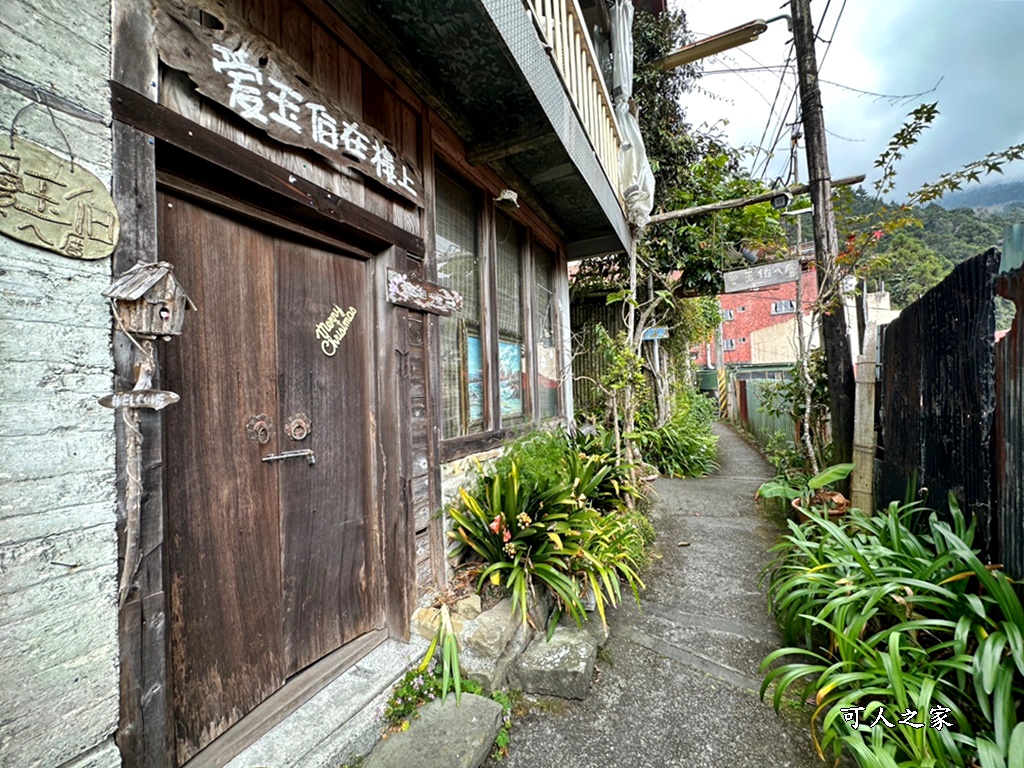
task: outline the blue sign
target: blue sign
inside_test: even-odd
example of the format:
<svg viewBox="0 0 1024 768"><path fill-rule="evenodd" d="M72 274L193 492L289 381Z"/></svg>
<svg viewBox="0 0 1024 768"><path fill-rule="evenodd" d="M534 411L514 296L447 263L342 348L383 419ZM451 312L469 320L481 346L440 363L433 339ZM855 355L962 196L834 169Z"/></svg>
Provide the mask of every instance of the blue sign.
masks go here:
<svg viewBox="0 0 1024 768"><path fill-rule="evenodd" d="M656 327L645 329L642 335L642 340L645 341L664 339L668 338L668 328L663 326L661 327Z"/></svg>

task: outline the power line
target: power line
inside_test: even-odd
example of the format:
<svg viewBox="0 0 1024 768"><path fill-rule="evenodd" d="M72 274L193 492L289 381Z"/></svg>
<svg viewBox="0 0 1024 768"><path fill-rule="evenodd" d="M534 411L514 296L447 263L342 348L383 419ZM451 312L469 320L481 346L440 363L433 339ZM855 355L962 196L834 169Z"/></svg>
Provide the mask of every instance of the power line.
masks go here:
<svg viewBox="0 0 1024 768"><path fill-rule="evenodd" d="M744 77L742 73L747 70L741 68L735 68L733 71L744 83L759 95L764 102L770 106L770 109L774 109L774 104L770 102L757 86L752 83L748 78ZM736 60L729 57L732 61Z"/></svg>
<svg viewBox="0 0 1024 768"><path fill-rule="evenodd" d="M779 70L784 69L787 65L782 64L778 65L767 65L755 67L744 67L726 68L714 70L704 70L701 75L723 74L727 74L745 72L757 72Z"/></svg>
<svg viewBox="0 0 1024 768"><path fill-rule="evenodd" d="M797 92L793 91L790 99L777 127L774 138L772 141L770 149L766 151L766 154L761 179L765 178L771 158L771 154L775 151L782 137L786 125L786 121L795 103Z"/></svg>
<svg viewBox="0 0 1024 768"><path fill-rule="evenodd" d="M873 97L877 100L886 100L896 105L903 103L908 103L937 90L944 78L942 75L933 87L925 91L919 93L898 95L899 94L886 94L868 91L839 83L819 78L819 82L823 83L860 95L869 96Z"/></svg>
<svg viewBox="0 0 1024 768"><path fill-rule="evenodd" d="M832 131L826 128L826 132L828 135L840 140L853 143L861 143L865 142L865 139L856 139L843 136Z"/></svg>
<svg viewBox="0 0 1024 768"><path fill-rule="evenodd" d="M837 29L844 12L847 4L847 0L843 0L843 3L836 18L832 33L826 45L825 50L822 55L821 60L818 65L818 72L820 73L826 59L832 43L834 41ZM825 14L823 14L819 25L824 22ZM826 13L828 9L828 5L826 5Z"/></svg>
<svg viewBox="0 0 1024 768"><path fill-rule="evenodd" d="M777 103L786 77L788 73L788 69L791 61L794 48L792 41L783 66L783 70L779 78L777 89L771 105L768 117L753 158L751 162L751 167L755 170L763 144L775 115L775 106Z"/></svg>
<svg viewBox="0 0 1024 768"><path fill-rule="evenodd" d="M779 124L771 148L766 156L764 166L762 180L767 173L769 168L771 154L777 148L778 144L782 137L785 125L784 122ZM837 15L832 34L826 45L826 49L822 57L822 64L834 39L841 18L846 6L847 0L843 0L843 3ZM818 26L820 28L824 24L825 18L830 6L831 0L829 0L820 18ZM794 90L790 103L786 110L787 117L798 93ZM796 118L798 121L802 121L802 115L798 114ZM792 51L793 43L790 49ZM820 72L820 63L818 68Z"/></svg>

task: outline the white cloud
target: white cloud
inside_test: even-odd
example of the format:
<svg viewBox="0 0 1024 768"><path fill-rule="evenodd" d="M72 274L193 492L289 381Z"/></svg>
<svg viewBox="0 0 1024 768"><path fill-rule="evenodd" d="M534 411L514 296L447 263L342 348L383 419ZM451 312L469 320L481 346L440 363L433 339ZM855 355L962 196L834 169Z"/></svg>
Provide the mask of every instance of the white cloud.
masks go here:
<svg viewBox="0 0 1024 768"><path fill-rule="evenodd" d="M977 158L1024 140L1024 45L1019 44L1024 28L1024 2L1007 0L862 0L831 0L820 36L829 37L840 8L846 7L821 71L822 79L866 91L890 94L909 94L929 90L942 78L937 91L903 103L854 93L823 81L822 90L826 124L835 135L828 137L831 170L835 177L865 172L872 179L873 163L914 106L925 101L938 101L941 116L900 164L898 192L903 193ZM730 123L725 130L733 144L758 144L768 124L768 142L778 130L779 116L769 118L769 107L779 83L779 69L765 71L706 75L698 85L718 98L692 94L683 97L689 120L696 125L725 118ZM781 12L776 0L734 0L728 4L709 0L685 0L680 3L697 38L758 18L769 18ZM705 62L706 71L781 65L790 47L786 22L774 22L759 40ZM769 179L784 171L788 142L784 139L768 169ZM789 75L784 81L777 109L785 107L796 77ZM1024 176L1024 167L1007 168L1008 178ZM817 22L826 4L813 3L812 14ZM819 60L826 45L818 43Z"/></svg>

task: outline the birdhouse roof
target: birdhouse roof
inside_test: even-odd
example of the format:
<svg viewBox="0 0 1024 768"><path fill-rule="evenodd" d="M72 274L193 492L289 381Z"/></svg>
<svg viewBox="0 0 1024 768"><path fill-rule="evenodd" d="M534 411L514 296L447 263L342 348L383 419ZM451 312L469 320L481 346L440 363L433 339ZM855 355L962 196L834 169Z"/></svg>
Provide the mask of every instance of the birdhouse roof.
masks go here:
<svg viewBox="0 0 1024 768"><path fill-rule="evenodd" d="M107 290L103 292L104 296L118 300L136 301L143 296L153 287L166 277L170 276L173 281L173 265L168 262L156 262L154 263L138 263L115 280ZM186 294L185 299L189 308L196 309L195 305ZM184 293L175 279L175 287Z"/></svg>

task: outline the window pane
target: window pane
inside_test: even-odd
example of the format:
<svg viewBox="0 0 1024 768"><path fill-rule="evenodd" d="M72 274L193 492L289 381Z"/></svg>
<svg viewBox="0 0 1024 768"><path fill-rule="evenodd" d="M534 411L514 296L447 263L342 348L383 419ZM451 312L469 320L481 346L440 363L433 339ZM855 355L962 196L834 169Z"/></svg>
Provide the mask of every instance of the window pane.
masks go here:
<svg viewBox="0 0 1024 768"><path fill-rule="evenodd" d="M540 418L559 416L559 378L560 364L558 351L559 333L556 324L556 305L554 265L553 255L538 248L535 298L536 304L537 351L538 367L538 399Z"/></svg>
<svg viewBox="0 0 1024 768"><path fill-rule="evenodd" d="M522 261L519 232L513 222L499 214L496 218L495 230L497 261L497 320L499 339L499 369L501 412L502 417L512 419L523 416L524 401L523 394L524 387L522 293Z"/></svg>
<svg viewBox="0 0 1024 768"><path fill-rule="evenodd" d="M475 195L438 173L436 180L436 260L439 283L460 292L463 298L462 309L450 317L440 317L441 362L442 436L446 438L462 435L482 429L485 399L480 331L480 282L477 225L478 217Z"/></svg>

